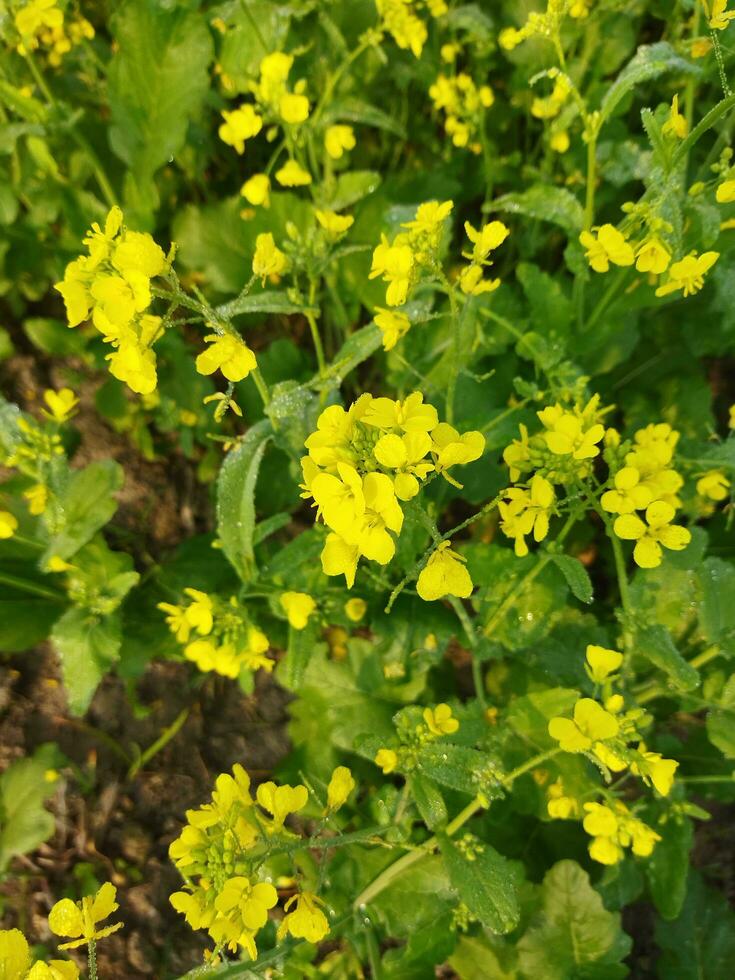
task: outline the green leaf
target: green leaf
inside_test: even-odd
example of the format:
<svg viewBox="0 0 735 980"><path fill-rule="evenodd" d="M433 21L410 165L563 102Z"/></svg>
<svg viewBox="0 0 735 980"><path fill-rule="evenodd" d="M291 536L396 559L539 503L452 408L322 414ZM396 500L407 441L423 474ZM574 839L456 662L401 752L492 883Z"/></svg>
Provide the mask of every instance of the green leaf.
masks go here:
<svg viewBox="0 0 735 980"><path fill-rule="evenodd" d="M450 744L441 743L424 745L421 749L418 765L418 771L445 786L474 795L481 789L480 777L487 760L486 755L473 748Z"/></svg>
<svg viewBox="0 0 735 980"><path fill-rule="evenodd" d="M381 182L381 177L376 171L352 171L339 175L336 179L330 205L332 210L339 211L356 203L375 191Z"/></svg>
<svg viewBox="0 0 735 980"><path fill-rule="evenodd" d="M333 121L343 121L368 125L391 133L401 139L406 139L406 130L395 117L384 112L372 105L356 98L350 98L332 102L329 112L329 119Z"/></svg>
<svg viewBox="0 0 735 980"><path fill-rule="evenodd" d="M561 571L573 595L579 600L587 604L591 603L593 599L593 587L589 576L584 566L578 559L568 555L552 554L552 560Z"/></svg>
<svg viewBox="0 0 735 980"><path fill-rule="evenodd" d="M0 600L0 650L6 653L28 650L43 640L48 636L52 626L64 610L64 598L61 594L56 601L39 597L35 598L20 590L8 588L2 580Z"/></svg>
<svg viewBox="0 0 735 980"><path fill-rule="evenodd" d="M719 701L720 707L712 710L708 713L706 724L709 740L729 759L735 759L735 674L732 674L726 683Z"/></svg>
<svg viewBox="0 0 735 980"><path fill-rule="evenodd" d="M312 387L318 388L329 388L340 385L345 377L356 367L363 362L382 346L382 335L376 324L372 323L352 333L338 352L323 378L315 378L312 383Z"/></svg>
<svg viewBox="0 0 735 980"><path fill-rule="evenodd" d="M315 647L320 628L316 617L312 617L304 629L298 630L289 625L288 640L288 645L285 658L281 661L278 671L278 679L288 690L297 691L301 686L310 659Z"/></svg>
<svg viewBox="0 0 735 980"><path fill-rule="evenodd" d="M446 824L448 817L446 806L440 791L431 779L417 774L413 774L408 777L409 790L416 804L422 819L430 829L434 830Z"/></svg>
<svg viewBox="0 0 735 980"><path fill-rule="evenodd" d="M656 829L662 838L655 846L652 855L645 864L645 868L651 894L657 910L664 919L675 919L680 913L686 896L689 865L689 856L693 841L693 830L692 821L686 818L671 818L664 824L657 824Z"/></svg>
<svg viewBox="0 0 735 980"><path fill-rule="evenodd" d="M587 874L575 861L563 860L554 865L546 874L541 889L543 906L518 944L519 959L523 976L551 980L568 980L573 977L606 980L625 977L628 971L621 961L628 954L631 944L629 937L621 931L620 914L606 911L600 896L591 885Z"/></svg>
<svg viewBox="0 0 735 980"><path fill-rule="evenodd" d="M118 505L113 495L123 485L123 472L119 464L109 459L95 462L80 470L72 472L69 481L60 498L59 509L62 519L62 526L51 538L43 557L42 564L52 555L67 559L74 555L84 545L113 517Z"/></svg>
<svg viewBox="0 0 735 980"><path fill-rule="evenodd" d="M223 551L244 583L250 581L255 573L255 563L253 539L255 524L255 506L254 497L260 464L267 444L274 435L270 421L262 420L252 427L234 449L229 452L222 465L217 482L217 528Z"/></svg>
<svg viewBox="0 0 735 980"><path fill-rule="evenodd" d="M285 292L271 291L265 291L240 297L230 302L217 307L216 312L228 319L239 314L258 313L267 313L287 315L297 313L303 313L308 311L318 313L318 310L313 310L303 305L293 303Z"/></svg>
<svg viewBox="0 0 735 980"><path fill-rule="evenodd" d="M691 62L681 57L672 46L664 41L650 45L641 45L631 60L620 73L617 78L607 90L600 107L601 119L603 123L610 117L622 99L637 85L667 72L687 75L700 74L700 69Z"/></svg>
<svg viewBox="0 0 735 980"><path fill-rule="evenodd" d="M691 871L689 877L689 883L685 902L680 915L672 922L657 922L655 930L655 939L662 952L657 962L657 974L660 980L723 980L732 976L732 968L735 961L735 915L724 897L704 885L698 873Z"/></svg>
<svg viewBox="0 0 735 980"><path fill-rule="evenodd" d="M697 575L702 591L702 600L699 610L700 623L706 638L709 642L729 646L735 653L735 566L719 558L711 557L704 561L697 571Z"/></svg>
<svg viewBox="0 0 735 980"><path fill-rule="evenodd" d="M213 44L206 21L198 11L167 8L154 0L127 0L115 13L111 25L117 49L108 69L108 90L112 122L109 140L114 151L130 169L126 189L126 199L135 205L138 221L146 225L158 203L154 174L161 166L174 158L184 145L189 122L201 112L210 84L208 69L213 57Z"/></svg>
<svg viewBox="0 0 735 980"><path fill-rule="evenodd" d="M70 712L75 715L84 714L100 681L118 659L121 642L121 627L119 614L115 612L100 618L81 608L75 607L70 609L55 623L51 636L52 642L60 655L63 681L68 695Z"/></svg>
<svg viewBox="0 0 735 980"><path fill-rule="evenodd" d="M674 687L681 691L690 691L696 688L700 682L699 672L686 661L676 647L669 632L662 626L654 626L640 631L637 635L635 648L638 653L647 659L668 676Z"/></svg>
<svg viewBox="0 0 735 980"><path fill-rule="evenodd" d="M518 924L520 917L518 890L520 885L521 875L518 865L505 858L487 843L483 843L481 852L474 853L470 860L446 834L438 834L437 839L452 884L471 913L495 933L504 934L513 930Z"/></svg>
<svg viewBox="0 0 735 980"><path fill-rule="evenodd" d="M572 237L576 237L584 226L584 210L577 198L564 188L558 188L544 184L534 184L525 191L507 194L492 203L492 210L518 215L523 215L555 224L563 229Z"/></svg>
<svg viewBox="0 0 735 980"><path fill-rule="evenodd" d="M53 794L55 788L54 781L46 779L46 773L56 765L58 751L55 745L48 744L39 747L32 757L22 759L12 764L0 777L0 872L4 871L13 857L33 851L53 834L55 826L54 817L44 808L44 801Z"/></svg>
<svg viewBox="0 0 735 980"><path fill-rule="evenodd" d="M36 347L44 353L59 356L79 355L84 351L87 341L81 332L69 329L66 324L56 319L45 317L28 318L23 323L23 329L26 335Z"/></svg>
<svg viewBox="0 0 735 980"><path fill-rule="evenodd" d="M514 966L509 966L506 970L505 956L513 956L513 950L508 950L504 947L493 949L491 945L492 938L484 935L471 936L463 935L448 962L461 980L517 980L518 975Z"/></svg>

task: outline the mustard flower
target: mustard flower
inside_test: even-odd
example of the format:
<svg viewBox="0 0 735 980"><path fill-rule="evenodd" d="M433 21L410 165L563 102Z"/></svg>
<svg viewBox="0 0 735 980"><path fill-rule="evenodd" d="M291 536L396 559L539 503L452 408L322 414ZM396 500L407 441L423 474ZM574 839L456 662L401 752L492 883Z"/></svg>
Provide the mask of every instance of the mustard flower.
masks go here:
<svg viewBox="0 0 735 980"><path fill-rule="evenodd" d="M656 289L656 296L661 297L677 291L682 290L685 297L695 294L703 288L705 275L715 264L719 258L719 252L709 251L697 256L696 252L672 264L669 269L669 281Z"/></svg>
<svg viewBox="0 0 735 980"><path fill-rule="evenodd" d="M498 278L491 280L484 278L482 267L474 264L463 267L459 279L460 288L465 295L479 295L492 292L499 288L502 281Z"/></svg>
<svg viewBox="0 0 735 980"><path fill-rule="evenodd" d="M381 748L377 753L375 757L375 764L381 768L384 774L389 774L395 770L398 764L398 758L397 754L394 750L390 749Z"/></svg>
<svg viewBox="0 0 735 980"><path fill-rule="evenodd" d="M548 787L547 794L547 811L549 816L555 819L570 819L578 816L580 811L580 807L579 803L576 799L565 794L563 783L561 779L559 779Z"/></svg>
<svg viewBox="0 0 735 980"><path fill-rule="evenodd" d="M528 547L525 541L525 536L533 532L535 542L539 542L547 538L549 526L549 517L554 507L555 493L552 485L539 474L535 474L531 480L529 489L514 487L508 489L504 495L505 499L499 502L499 510L501 518L501 531L514 540L515 555L522 557L528 554Z"/></svg>
<svg viewBox="0 0 735 980"><path fill-rule="evenodd" d="M619 731L619 724L616 718L591 698L582 698L574 705L573 720L561 717L552 718L548 725L549 735L558 742L564 751L575 753L591 750L594 742L615 738Z"/></svg>
<svg viewBox="0 0 735 980"><path fill-rule="evenodd" d="M15 533L18 527L18 522L14 515L8 511L0 510L0 540L11 538Z"/></svg>
<svg viewBox="0 0 735 980"><path fill-rule="evenodd" d="M306 186L312 183L312 178L308 171L303 168L294 159L289 159L275 174L276 180L281 186L292 187Z"/></svg>
<svg viewBox="0 0 735 980"><path fill-rule="evenodd" d="M23 934L17 928L8 930L0 930L0 976L5 980L78 980L79 970L74 962L54 959L48 962L38 961L31 966L32 959L29 945Z"/></svg>
<svg viewBox="0 0 735 980"><path fill-rule="evenodd" d="M389 310L378 307L373 320L382 333L384 350L388 351L393 349L401 338L410 330L411 323L407 315L399 311Z"/></svg>
<svg viewBox="0 0 735 980"><path fill-rule="evenodd" d="M718 185L716 192L716 199L718 203L732 203L735 199L735 179L728 179Z"/></svg>
<svg viewBox="0 0 735 980"><path fill-rule="evenodd" d="M389 433L381 437L375 445L374 454L378 462L387 468L396 471L393 479L396 496L401 500L410 500L418 494L421 482L435 468L433 463L424 460L432 447L431 437L425 432L409 432L400 436L394 433Z"/></svg>
<svg viewBox="0 0 735 980"><path fill-rule="evenodd" d="M663 758L659 753L647 751L644 746L639 746L638 760L630 764L630 769L633 774L641 777L644 782L652 784L659 794L665 797L669 795L674 781L674 775L679 765L678 761Z"/></svg>
<svg viewBox="0 0 735 980"><path fill-rule="evenodd" d="M617 471L613 479L614 489L606 491L601 498L601 505L606 512L618 514L629 514L636 510L644 509L653 501L653 494L651 490L645 483L641 482L641 475L639 470L633 466L626 466Z"/></svg>
<svg viewBox="0 0 735 980"><path fill-rule="evenodd" d="M475 263L483 263L487 258L490 252L496 249L503 243L510 233L506 225L500 221L493 221L484 225L478 231L469 222L465 222L464 227L466 233L473 245L472 258Z"/></svg>
<svg viewBox="0 0 735 980"><path fill-rule="evenodd" d="M691 541L691 534L688 529L671 523L675 515L674 507L662 500L653 502L645 511L645 521L633 514L619 516L614 523L615 534L622 539L636 541L633 557L637 565L642 568L654 568L662 563L662 546L671 550L683 550Z"/></svg>
<svg viewBox="0 0 735 980"><path fill-rule="evenodd" d="M79 403L79 400L72 390L68 388L62 388L57 392L51 389L44 391L43 398L48 410L45 414L55 422L62 423L68 420L71 416Z"/></svg>
<svg viewBox="0 0 735 980"><path fill-rule="evenodd" d="M339 809L344 805L356 786L355 780L352 776L350 769L344 766L338 766L332 773L327 789L327 799L328 809L333 812Z"/></svg>
<svg viewBox="0 0 735 980"><path fill-rule="evenodd" d="M371 400L363 416L362 420L366 425L387 430L397 429L404 432L431 432L438 426L438 415L436 410L432 405L423 403L423 393L415 392L402 401L385 398L375 398Z"/></svg>
<svg viewBox="0 0 735 980"><path fill-rule="evenodd" d="M669 266L671 259L671 253L658 237L653 236L644 240L638 247L636 251L636 270L643 273L663 274Z"/></svg>
<svg viewBox="0 0 735 980"><path fill-rule="evenodd" d="M340 159L346 151L352 150L356 145L356 141L353 128L348 125L335 124L328 127L325 133L324 139L324 143L326 151L331 158L335 160Z"/></svg>
<svg viewBox="0 0 735 980"><path fill-rule="evenodd" d="M362 598L351 598L345 603L344 608L345 615L353 622L358 623L363 619L367 609L367 603Z"/></svg>
<svg viewBox="0 0 735 980"><path fill-rule="evenodd" d="M698 494L707 499L716 502L720 502L727 498L730 486L730 481L721 470L712 470L705 474L697 481L696 488Z"/></svg>
<svg viewBox="0 0 735 980"><path fill-rule="evenodd" d="M239 193L254 207L261 206L268 208L270 204L270 189L271 185L269 177L263 173L259 173L254 175L244 182Z"/></svg>
<svg viewBox="0 0 735 980"><path fill-rule="evenodd" d="M263 286L267 277L282 275L288 267L288 260L285 254L276 246L272 233L268 232L259 234L256 239L256 246L252 263L252 270L254 275L262 279Z"/></svg>
<svg viewBox="0 0 735 980"><path fill-rule="evenodd" d="M574 460L584 460L596 457L600 451L598 444L604 436L604 426L598 422L588 425L583 416L577 413L563 410L559 405L548 407L537 413L539 418L547 431L543 434L545 443L550 451L556 455L571 455Z"/></svg>
<svg viewBox="0 0 735 980"><path fill-rule="evenodd" d="M284 122L289 124L296 125L303 123L309 117L309 101L306 95L286 92L281 96L279 104L279 113Z"/></svg>
<svg viewBox="0 0 735 980"><path fill-rule="evenodd" d="M679 101L677 93L673 98L668 118L662 127L662 133L678 139L683 139L687 136L689 128L686 118L679 112Z"/></svg>
<svg viewBox="0 0 735 980"><path fill-rule="evenodd" d="M448 595L463 598L469 597L473 589L473 584L463 558L451 549L451 543L445 540L435 549L424 568L420 572L417 583L417 594L425 601L434 601Z"/></svg>
<svg viewBox="0 0 735 980"><path fill-rule="evenodd" d="M313 598L305 593L290 591L282 594L280 598L280 602L286 613L290 625L297 630L304 630L310 617L317 607L317 604Z"/></svg>
<svg viewBox="0 0 735 980"><path fill-rule="evenodd" d="M459 721L453 716L451 707L447 704L441 703L434 708L426 707L423 712L423 718L430 732L436 736L441 736L455 733L459 728Z"/></svg>
<svg viewBox="0 0 735 980"><path fill-rule="evenodd" d="M735 11L727 11L728 0L702 0L702 4L705 10L709 27L714 30L725 30L728 26L730 22L735 16Z"/></svg>
<svg viewBox="0 0 735 980"><path fill-rule="evenodd" d="M307 892L303 892L293 896L285 903L284 908L286 912L278 931L278 937L282 938L287 934L303 939L314 944L318 943L329 934L329 922L319 906L324 904L315 894ZM292 912L288 910L295 906Z"/></svg>
<svg viewBox="0 0 735 980"><path fill-rule="evenodd" d="M622 653L599 646L590 644L586 649L586 667L588 675L594 683L601 684L622 665L623 659Z"/></svg>
<svg viewBox="0 0 735 980"><path fill-rule="evenodd" d="M42 484L36 484L23 492L23 497L28 503L29 511L32 515L37 516L45 512L49 498L49 492L47 487Z"/></svg>
<svg viewBox="0 0 735 980"><path fill-rule="evenodd" d="M69 899L62 899L52 907L48 920L49 927L54 934L63 937L71 937L71 941L60 945L60 949L75 948L106 937L123 927L121 923L98 928L98 924L118 909L116 901L116 888L108 882L103 884L94 896L88 896L76 903Z"/></svg>
<svg viewBox="0 0 735 980"><path fill-rule="evenodd" d="M133 391L139 394L151 394L157 387L156 357L154 351L148 348L144 348L133 342L124 342L114 351L106 356L109 363L109 370L114 377L123 382Z"/></svg>
<svg viewBox="0 0 735 980"><path fill-rule="evenodd" d="M250 104L245 104L234 110L224 110L222 114L224 121L220 126L218 132L220 138L227 144L231 146L240 154L244 153L245 143L248 139L256 137L262 128L263 122L262 118Z"/></svg>
<svg viewBox="0 0 735 980"><path fill-rule="evenodd" d="M201 374L207 376L212 374L219 369L228 381L239 382L258 366L255 355L239 337L231 333L207 335L204 339L210 346L196 357L196 370Z"/></svg>
<svg viewBox="0 0 735 980"><path fill-rule="evenodd" d="M578 238L580 242L586 250L586 257L592 269L599 273L607 272L611 263L623 267L634 265L635 254L632 247L626 240L623 234L611 224L604 224L596 230L596 235L589 231L583 231Z"/></svg>
<svg viewBox="0 0 735 980"><path fill-rule="evenodd" d="M415 57L419 58L428 36L427 29L423 22L414 13L410 5L403 0L376 0L376 7L385 28L392 36L398 46L405 50L411 50Z"/></svg>
<svg viewBox="0 0 735 980"><path fill-rule="evenodd" d="M290 814L297 812L305 806L308 799L308 793L306 787L300 784L295 787L288 785L277 786L274 782L266 782L259 786L256 793L257 802L272 818L271 822L267 829L271 833L281 830L285 820Z"/></svg>
<svg viewBox="0 0 735 980"><path fill-rule="evenodd" d="M346 215L340 215L333 211L327 210L315 209L315 215L319 224L327 233L330 238L336 240L347 232L354 222L354 217Z"/></svg>
<svg viewBox="0 0 735 980"><path fill-rule="evenodd" d="M386 237L382 235L380 244L374 249L369 277L371 279L381 276L389 285L386 294L386 301L389 306L399 306L405 303L412 280L414 269L414 255L410 246L404 244L396 245L390 245Z"/></svg>

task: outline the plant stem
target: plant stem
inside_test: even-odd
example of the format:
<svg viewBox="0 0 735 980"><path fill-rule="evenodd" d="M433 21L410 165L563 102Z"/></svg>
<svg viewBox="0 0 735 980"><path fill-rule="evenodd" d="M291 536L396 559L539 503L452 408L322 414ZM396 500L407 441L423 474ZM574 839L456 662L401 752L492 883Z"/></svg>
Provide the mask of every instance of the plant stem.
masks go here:
<svg viewBox="0 0 735 980"><path fill-rule="evenodd" d="M450 596L449 601L462 625L471 649L471 659L472 671L475 693L483 711L487 709L487 703L484 686L484 679L481 662L476 654L477 640L474 627L461 600L454 596Z"/></svg>
<svg viewBox="0 0 735 980"><path fill-rule="evenodd" d="M1 571L0 576L0 583L52 601L61 603L66 601L65 595L60 592L44 586L15 576Z"/></svg>
<svg viewBox="0 0 735 980"><path fill-rule="evenodd" d="M88 943L88 966L89 980L97 980L96 940L92 939Z"/></svg>
<svg viewBox="0 0 735 980"><path fill-rule="evenodd" d="M265 409L269 406L271 399L267 385L262 376L258 367L255 367L252 372L252 376L261 398Z"/></svg>
<svg viewBox="0 0 735 980"><path fill-rule="evenodd" d="M586 189L585 224L585 230L589 230L592 226L594 221L596 182L596 170L597 166L596 159L597 135L590 134L587 145L587 166Z"/></svg>
<svg viewBox="0 0 735 980"><path fill-rule="evenodd" d="M174 738L186 721L190 712L190 708L186 708L181 711L172 724L165 729L162 733L139 757L130 767L128 774L128 779L132 781L140 770L146 764Z"/></svg>
<svg viewBox="0 0 735 980"><path fill-rule="evenodd" d="M318 371L320 379L324 377L326 370L326 364L323 345L318 325L313 312L307 311L306 316L310 329L317 359ZM313 307L316 296L317 283L311 279L309 293L309 307Z"/></svg>
<svg viewBox="0 0 735 980"><path fill-rule="evenodd" d="M439 843L437 836L432 836L420 847L407 853L385 869L358 895L353 904L354 909L359 909L366 905L380 894L398 877L407 869L437 849ZM481 810L487 808L488 802L484 797L478 796L467 805L447 826L444 832L447 836L451 837L474 816ZM508 789L516 779L561 752L560 748L556 747L533 757L506 775L500 782Z"/></svg>
<svg viewBox="0 0 735 980"><path fill-rule="evenodd" d="M448 298L449 296L452 323L453 361L448 384L445 406L446 421L450 424L453 422L455 394L457 378L459 371L460 347L460 329L461 321L457 314L457 303L454 289L449 283L445 282ZM463 314L467 307L467 302L464 303Z"/></svg>

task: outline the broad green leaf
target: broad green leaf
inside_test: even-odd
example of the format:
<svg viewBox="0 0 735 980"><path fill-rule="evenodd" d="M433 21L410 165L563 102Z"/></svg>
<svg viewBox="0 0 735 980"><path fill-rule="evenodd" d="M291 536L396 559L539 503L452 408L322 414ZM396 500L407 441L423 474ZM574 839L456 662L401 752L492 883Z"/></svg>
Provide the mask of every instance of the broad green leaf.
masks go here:
<svg viewBox="0 0 735 980"><path fill-rule="evenodd" d="M593 599L593 590L590 578L584 566L578 559L568 555L553 554L552 559L563 575L573 595L579 600L587 604L591 603Z"/></svg>
<svg viewBox="0 0 735 980"><path fill-rule="evenodd" d="M584 226L584 211L579 201L568 190L543 184L534 184L525 191L506 194L492 203L492 210L517 215L522 215L554 224L562 228L572 237L576 237Z"/></svg>
<svg viewBox="0 0 735 980"><path fill-rule="evenodd" d="M473 849L471 857L466 856L447 834L437 834L439 845L452 884L469 910L484 925L496 933L503 934L510 932L518 925L520 914L518 892L521 876L518 865L504 857L488 844L477 842L477 846L483 848L478 852Z"/></svg>
<svg viewBox="0 0 735 980"><path fill-rule="evenodd" d="M417 774L413 774L408 777L409 790L416 804L422 819L430 829L434 830L447 823L448 816L446 806L440 791L431 779Z"/></svg>
<svg viewBox="0 0 735 980"><path fill-rule="evenodd" d="M657 922L655 930L655 939L662 952L656 963L657 975L661 980L726 980L732 976L735 959L735 914L721 894L705 886L698 872L691 871L685 901L680 915L672 922Z"/></svg>
<svg viewBox="0 0 735 980"><path fill-rule="evenodd" d="M217 482L217 528L223 551L244 582L250 581L255 573L255 564L253 540L255 525L255 508L254 497L260 464L267 445L274 433L270 421L263 420L253 426L224 459Z"/></svg>
<svg viewBox="0 0 735 980"><path fill-rule="evenodd" d="M429 777L442 785L471 794L475 794L485 787L481 783L487 759L486 755L473 748L451 744L438 743L423 745L419 757L417 771Z"/></svg>
<svg viewBox="0 0 735 980"><path fill-rule="evenodd" d="M602 122L606 121L612 114L620 102L635 86L667 72L675 72L680 75L700 74L700 69L677 53L673 47L666 42L660 42L650 45L641 45L634 56L607 90L600 107Z"/></svg>
<svg viewBox="0 0 735 980"><path fill-rule="evenodd" d="M699 672L687 662L676 647L668 631L664 627L656 625L642 630L636 635L635 650L667 675L674 688L683 691L690 691L696 688L700 682Z"/></svg>
<svg viewBox="0 0 735 980"><path fill-rule="evenodd" d="M46 317L27 318L23 323L23 330L35 347L47 354L58 356L79 355L84 351L87 341L80 331L70 330L62 321Z"/></svg>
<svg viewBox="0 0 735 980"><path fill-rule="evenodd" d="M54 555L67 560L78 551L113 517L118 505L114 495L123 485L123 471L119 464L109 459L91 463L84 469L72 472L59 502L59 510L62 520L62 526L49 540L42 562Z"/></svg>
<svg viewBox="0 0 735 980"><path fill-rule="evenodd" d="M706 723L709 740L729 759L735 759L735 674L732 674L726 683L719 701L719 707L711 710L708 714Z"/></svg>
<svg viewBox="0 0 735 980"><path fill-rule="evenodd" d="M484 935L462 935L456 949L448 961L449 964L461 980L517 980L518 975L514 965L506 964L505 959L515 959L514 950L503 946L494 950L491 937Z"/></svg>
<svg viewBox="0 0 735 980"><path fill-rule="evenodd" d="M456 901L443 858L436 855L430 855L418 861L371 902L369 907L384 920L391 936L404 936L434 920L441 908L450 908Z"/></svg>
<svg viewBox="0 0 735 980"><path fill-rule="evenodd" d="M693 841L693 830L692 821L686 818L671 818L664 824L657 824L655 828L662 838L655 846L652 855L644 865L652 898L659 913L664 919L675 919L680 913L686 896L689 865L689 856Z"/></svg>
<svg viewBox="0 0 735 980"><path fill-rule="evenodd" d="M316 617L312 617L304 629L298 630L289 625L288 644L285 658L281 661L278 671L278 679L288 690L298 691L301 686L308 664L315 647L319 630L319 625Z"/></svg>
<svg viewBox="0 0 735 980"><path fill-rule="evenodd" d="M331 195L330 206L332 210L339 211L351 206L376 190L381 180L380 175L374 171L350 171L340 175L336 178L333 191Z"/></svg>
<svg viewBox="0 0 735 980"><path fill-rule="evenodd" d="M47 774L57 763L58 750L55 745L47 744L39 747L32 757L22 759L12 764L0 777L0 872L4 871L12 858L33 851L53 834L55 825L54 817L44 807L45 800L53 794L55 788L54 781L47 778Z"/></svg>
<svg viewBox="0 0 735 980"><path fill-rule="evenodd" d="M64 611L64 598L61 594L57 600L29 596L27 592L8 588L0 572L0 650L6 653L28 650L47 637L53 624Z"/></svg>
<svg viewBox="0 0 735 980"><path fill-rule="evenodd" d="M69 700L69 709L73 715L84 715L97 687L102 679L118 659L121 642L121 626L118 612L100 618L82 608L72 607L55 623L51 636L52 643L60 655L63 681Z"/></svg>
<svg viewBox="0 0 735 980"><path fill-rule="evenodd" d="M212 38L205 19L198 11L167 7L153 0L127 0L116 11L111 23L117 50L109 66L108 85L112 121L110 140L113 150L130 169L125 196L134 205L139 222L147 224L159 201L153 179L158 169L176 156L184 144L189 123L201 112L210 84L208 71L213 55Z"/></svg>
<svg viewBox="0 0 735 980"><path fill-rule="evenodd" d="M710 557L704 561L698 570L697 575L702 591L702 602L699 610L700 622L708 642L721 644L729 653L735 653L735 565L715 557Z"/></svg>
<svg viewBox="0 0 735 980"><path fill-rule="evenodd" d="M395 117L384 112L372 105L357 98L345 98L333 102L330 107L329 114L329 120L368 125L391 133L401 139L406 139L406 130Z"/></svg>
<svg viewBox="0 0 735 980"><path fill-rule="evenodd" d="M627 976L628 970L621 962L628 953L631 945L629 937L621 931L620 914L606 911L600 896L591 885L587 874L575 861L563 860L554 865L546 874L542 887L542 908L518 944L519 960L523 977L551 980L568 980L572 977L593 977L597 980L613 980Z"/></svg>

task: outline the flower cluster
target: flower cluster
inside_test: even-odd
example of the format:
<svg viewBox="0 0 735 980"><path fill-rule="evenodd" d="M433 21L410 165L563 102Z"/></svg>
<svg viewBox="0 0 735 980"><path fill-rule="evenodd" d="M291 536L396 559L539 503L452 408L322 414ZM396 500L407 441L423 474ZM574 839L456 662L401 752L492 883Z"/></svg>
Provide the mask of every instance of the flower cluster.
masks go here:
<svg viewBox="0 0 735 980"><path fill-rule="evenodd" d="M587 802L583 804L585 815L583 821L584 830L592 837L588 850L591 858L604 865L615 865L624 859L624 848L630 848L635 856L646 857L650 856L656 843L661 840L660 836L646 824L633 815L629 809L618 799L606 804Z"/></svg>
<svg viewBox="0 0 735 980"><path fill-rule="evenodd" d="M21 38L16 49L22 54L41 48L46 49L48 64L56 68L60 65L64 56L74 47L95 36L95 31L91 23L81 15L77 15L71 20L65 22L63 10L58 6L56 0L31 0L15 11L14 24Z"/></svg>
<svg viewBox="0 0 735 980"><path fill-rule="evenodd" d="M411 708L399 714L397 727L398 741L393 748L381 747L374 757L375 764L381 768L384 774L389 774L397 770L410 771L416 767L421 747L442 737L456 733L460 726L459 722L454 716L450 705L442 702L434 707L426 707L420 714L421 721L417 720L418 708Z"/></svg>
<svg viewBox="0 0 735 980"><path fill-rule="evenodd" d="M477 138L483 124L483 110L490 108L495 100L492 88L486 84L478 86L467 72L459 72L451 76L440 73L429 89L429 95L436 110L444 114L444 127L455 147L466 147L474 153L481 153L481 145Z"/></svg>
<svg viewBox="0 0 735 980"><path fill-rule="evenodd" d="M446 423L440 423L436 409L423 401L422 393L415 392L402 401L363 395L347 410L337 405L330 406L319 417L316 430L304 443L308 453L302 460L304 498L313 498L318 517L329 529L322 555L322 567L326 575L345 575L348 587L353 585L359 558L364 557L384 566L395 554L395 538L400 534L404 517L399 501L407 501L416 496L430 472L439 474L454 482L447 472L452 466L471 462L479 458L484 450L485 440L479 431L460 434Z"/></svg>
<svg viewBox="0 0 735 980"><path fill-rule="evenodd" d="M92 323L114 350L109 356L111 375L126 383L135 393L148 394L155 390L157 384L156 361L153 345L162 332L162 318L146 313L152 301L151 280L165 272L168 265L165 255L149 234L130 231L123 225L123 214L119 207L113 207L107 217L103 230L95 223L84 240L89 253L74 260L67 265L63 281L54 285L64 299L69 326L74 327L91 317Z"/></svg>
<svg viewBox="0 0 735 980"><path fill-rule="evenodd" d="M496 220L484 225L479 229L475 229L469 222L465 222L465 231L472 245L471 251L463 253L463 257L469 260L469 265L463 267L459 279L461 289L464 294L477 295L493 291L499 287L501 279L484 279L484 270L493 264L490 255L503 243L510 233L508 228L500 221Z"/></svg>
<svg viewBox="0 0 735 980"><path fill-rule="evenodd" d="M545 13L537 12L530 13L524 25L520 28L508 27L501 31L498 40L501 47L507 51L511 51L528 39L534 37L540 37L550 39L558 38L562 21L566 13L576 19L583 19L588 16L591 0L548 0Z"/></svg>
<svg viewBox="0 0 735 980"><path fill-rule="evenodd" d="M420 56L428 36L427 28L423 20L415 12L425 6L432 17L437 18L446 13L449 8L444 0L418 0L375 0L380 20L380 29L390 34L401 49L410 50L416 58Z"/></svg>
<svg viewBox="0 0 735 980"><path fill-rule="evenodd" d="M635 541L634 560L641 568L652 568L660 565L662 558L662 547L673 550L683 550L692 538L688 529L672 524L677 507L682 503L677 494L683 484L683 479L671 465L679 434L666 423L650 424L635 433L633 442L624 458L624 464L611 473L612 487L601 497L601 505L605 511L617 515L613 526L615 534L622 539ZM645 512L639 517L636 511Z"/></svg>
<svg viewBox="0 0 735 980"><path fill-rule="evenodd" d="M719 252L708 251L698 255L695 251L672 263L671 251L658 231L652 231L636 244L631 244L623 232L609 223L580 234L579 240L586 251L586 257L592 269L600 274L608 272L611 264L621 267L635 266L638 272L660 276L668 271L667 279L657 286L656 295L660 297L681 291L685 298L703 289L706 275L719 259Z"/></svg>
<svg viewBox="0 0 735 980"><path fill-rule="evenodd" d="M250 792L250 778L241 765L235 764L232 775L223 773L217 778L210 802L195 810L187 810L187 824L169 849L169 854L185 881L184 889L171 894L170 902L193 929L205 929L216 944L234 951L241 946L253 960L257 957L256 935L267 923L270 911L278 904L278 893L265 867L270 849L298 839L285 825L286 818L304 808L308 800L308 791L303 785L291 786L267 782L259 786L254 800ZM288 898L279 930L279 938L288 933L316 944L329 932L328 919L320 907L323 903L311 892L304 891ZM345 801L352 788L341 772L331 780L333 809Z"/></svg>
<svg viewBox="0 0 735 980"><path fill-rule="evenodd" d="M30 947L23 933L16 929L0 930L0 976L9 980L78 980L80 970L73 961L53 959L47 963L40 960L33 962Z"/></svg>
<svg viewBox="0 0 735 980"><path fill-rule="evenodd" d="M183 654L203 672L214 672L231 679L246 676L261 668L271 672L275 662L266 656L269 646L268 638L252 621L234 596L227 602L192 588L186 588L184 592L189 601L184 604L159 603L158 607L166 614L166 621L177 640L184 648Z"/></svg>

